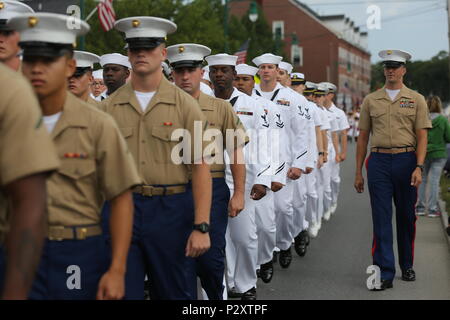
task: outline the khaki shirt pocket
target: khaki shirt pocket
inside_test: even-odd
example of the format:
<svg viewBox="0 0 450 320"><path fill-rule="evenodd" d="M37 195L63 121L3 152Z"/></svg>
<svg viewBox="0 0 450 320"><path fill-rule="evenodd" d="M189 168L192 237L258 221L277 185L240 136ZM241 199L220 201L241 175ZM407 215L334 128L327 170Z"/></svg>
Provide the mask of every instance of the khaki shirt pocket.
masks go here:
<svg viewBox="0 0 450 320"><path fill-rule="evenodd" d="M156 163L163 164L172 164L179 163L182 159L185 149L190 151L190 145L187 140L181 145L180 141L184 139L184 131L182 128L174 127L153 127L151 133L153 138L151 152L155 158ZM178 143L180 146L177 147Z"/></svg>
<svg viewBox="0 0 450 320"><path fill-rule="evenodd" d="M96 169L96 165L95 160L89 159L62 159L62 165L58 172L52 176L49 182L49 196L51 200L49 204L53 206L66 208L74 212L82 212L87 207L92 208L98 205L98 200L100 197L95 175Z"/></svg>
<svg viewBox="0 0 450 320"><path fill-rule="evenodd" d="M394 128L396 129L400 129L405 128L410 130L414 130L416 118L416 108L399 108L397 112L395 117L396 121L393 124Z"/></svg>
<svg viewBox="0 0 450 320"><path fill-rule="evenodd" d="M380 129L388 129L388 114L386 109L382 108L371 108L370 111L371 124L373 129L375 130Z"/></svg>
<svg viewBox="0 0 450 320"><path fill-rule="evenodd" d="M121 128L120 129L120 130L122 134L122 135L125 139L131 137L133 134L133 129L135 128L131 127L123 127Z"/></svg>
<svg viewBox="0 0 450 320"><path fill-rule="evenodd" d="M95 172L96 168L95 161L91 160L72 159L72 161L68 161L71 163L64 163L63 161L63 165L58 172L63 175L72 179L77 180L90 175Z"/></svg>

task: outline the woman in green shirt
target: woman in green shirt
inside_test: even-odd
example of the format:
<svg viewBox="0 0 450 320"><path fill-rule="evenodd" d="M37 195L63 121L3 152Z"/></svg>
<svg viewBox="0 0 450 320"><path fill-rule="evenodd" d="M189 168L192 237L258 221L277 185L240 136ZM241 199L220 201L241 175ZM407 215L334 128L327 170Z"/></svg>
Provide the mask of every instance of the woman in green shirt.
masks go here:
<svg viewBox="0 0 450 320"><path fill-rule="evenodd" d="M447 118L442 115L442 104L440 98L437 96L432 96L427 99L427 105L428 105L433 128L428 131L428 141L426 159L424 164L423 179L422 183L419 188L419 198L416 207L416 211L417 215L421 216L425 215L425 211L426 203L428 203L428 217L437 217L441 216L441 211L438 204L438 193L441 174L447 160L446 143L450 143L450 126ZM426 197L427 184L430 184L428 197Z"/></svg>

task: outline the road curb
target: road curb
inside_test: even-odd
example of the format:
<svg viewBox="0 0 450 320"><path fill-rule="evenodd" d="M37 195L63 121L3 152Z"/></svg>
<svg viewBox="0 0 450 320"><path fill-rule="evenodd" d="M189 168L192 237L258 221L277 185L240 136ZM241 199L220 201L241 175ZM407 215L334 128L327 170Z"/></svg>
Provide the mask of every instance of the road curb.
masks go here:
<svg viewBox="0 0 450 320"><path fill-rule="evenodd" d="M447 241L449 250L450 252L450 236L447 235L446 229L448 225L448 214L445 202L439 197L439 205L441 209L442 213L441 218L441 223L442 221L444 235Z"/></svg>

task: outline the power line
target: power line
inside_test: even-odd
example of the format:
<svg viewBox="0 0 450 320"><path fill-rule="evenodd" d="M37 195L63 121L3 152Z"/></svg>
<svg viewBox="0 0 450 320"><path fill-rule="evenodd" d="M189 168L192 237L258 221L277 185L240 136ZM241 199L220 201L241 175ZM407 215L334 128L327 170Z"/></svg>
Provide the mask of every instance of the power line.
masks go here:
<svg viewBox="0 0 450 320"><path fill-rule="evenodd" d="M386 23L391 22L395 20L402 19L402 18L415 16L433 11L442 9L445 7L439 7L433 8L427 7L425 8L421 7L421 8L413 10L408 13L407 14L403 13L400 15L384 19L381 20L381 23ZM302 42L312 40L318 38L323 37L329 34L328 32L324 33L323 33L309 37L301 38L300 41ZM342 34L354 28L358 28L365 27L366 23L361 25L347 28L342 30ZM424 9L428 9L429 10L424 10Z"/></svg>

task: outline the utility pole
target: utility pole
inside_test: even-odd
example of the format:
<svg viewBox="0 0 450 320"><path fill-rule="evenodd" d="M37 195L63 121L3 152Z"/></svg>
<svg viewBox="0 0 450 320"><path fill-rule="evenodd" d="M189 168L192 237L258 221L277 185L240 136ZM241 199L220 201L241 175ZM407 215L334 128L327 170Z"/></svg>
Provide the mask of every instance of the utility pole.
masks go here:
<svg viewBox="0 0 450 320"><path fill-rule="evenodd" d="M448 57L449 61L449 89L449 102L450 100L450 0L447 0L447 4L448 22L448 29L449 47Z"/></svg>
<svg viewBox="0 0 450 320"><path fill-rule="evenodd" d="M80 19L83 20L84 20L85 14L85 4L84 0L80 0L80 11L81 16ZM85 49L85 36L81 36L80 39L79 50L84 51Z"/></svg>

